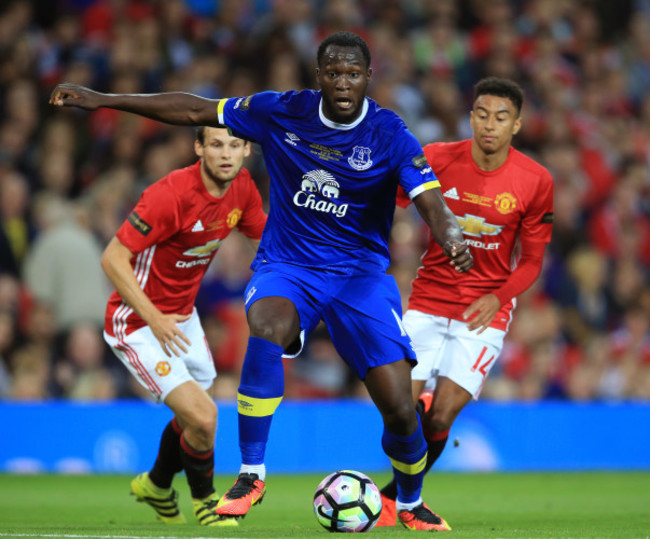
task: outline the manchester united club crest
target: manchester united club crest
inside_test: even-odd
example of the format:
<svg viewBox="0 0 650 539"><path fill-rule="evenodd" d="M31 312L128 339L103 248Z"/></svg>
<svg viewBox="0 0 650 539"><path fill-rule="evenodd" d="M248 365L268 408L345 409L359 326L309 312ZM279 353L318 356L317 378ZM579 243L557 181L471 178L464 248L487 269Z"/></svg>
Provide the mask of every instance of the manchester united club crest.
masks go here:
<svg viewBox="0 0 650 539"><path fill-rule="evenodd" d="M156 364L155 371L159 376L163 377L169 374L171 370L171 368L170 364L166 361L161 361Z"/></svg>
<svg viewBox="0 0 650 539"><path fill-rule="evenodd" d="M517 199L510 193L507 192L496 195L494 202L496 208L499 213L504 214L508 214L512 212L516 209L517 205Z"/></svg>
<svg viewBox="0 0 650 539"><path fill-rule="evenodd" d="M230 228L234 228L236 226L240 219L242 214L242 210L238 209L233 209L228 215L226 219L227 226Z"/></svg>

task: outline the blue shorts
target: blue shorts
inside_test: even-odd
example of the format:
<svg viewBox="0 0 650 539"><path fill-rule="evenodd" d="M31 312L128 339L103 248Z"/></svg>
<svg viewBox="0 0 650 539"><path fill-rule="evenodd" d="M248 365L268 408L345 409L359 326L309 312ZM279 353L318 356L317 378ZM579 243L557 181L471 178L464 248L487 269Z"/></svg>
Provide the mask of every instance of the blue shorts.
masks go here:
<svg viewBox="0 0 650 539"><path fill-rule="evenodd" d="M258 266L246 290L246 310L259 299L272 296L287 298L295 305L300 318L302 343L321 320L326 324L337 352L363 381L369 368L407 359L413 366L417 363L410 339L402 324L401 298L393 277L383 273L350 275L322 270L309 269L282 263L265 263Z"/></svg>

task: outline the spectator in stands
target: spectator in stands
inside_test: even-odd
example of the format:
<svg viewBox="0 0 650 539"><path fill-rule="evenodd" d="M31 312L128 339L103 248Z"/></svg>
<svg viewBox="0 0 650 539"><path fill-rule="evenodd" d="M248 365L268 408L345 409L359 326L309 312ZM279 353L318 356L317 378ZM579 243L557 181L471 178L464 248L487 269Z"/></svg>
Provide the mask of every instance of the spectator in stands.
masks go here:
<svg viewBox="0 0 650 539"><path fill-rule="evenodd" d="M80 206L61 198L48 196L39 198L36 208L44 228L28 253L24 268L25 282L37 302L50 306L54 311L58 330L69 329L76 321L91 321L99 327L103 327L105 305L110 294L110 287L102 272L100 263L102 253L101 246L88 228L89 217Z"/></svg>
<svg viewBox="0 0 650 539"><path fill-rule="evenodd" d="M0 273L25 275L24 253L32 253L39 228L37 202L44 191L57 190L64 200L90 204L92 219L87 231L104 246L146 185L182 164L172 142L176 130L111 111L62 115L43 106L52 87L62 79L115 92L192 91L210 97L253 94L264 88L314 87L308 75L319 40L333 29L359 30L368 40L376 60L373 94L399 111L422 142L464 137L464 118L453 111L468 109L469 89L483 75L505 76L519 81L530 97L517 145L551 170L556 182L554 233L542 279L540 295L548 294L552 303L563 304L559 284L585 279L570 274L569 263L584 248L595 247L606 257L603 269L606 331L620 327L633 297L649 287L647 224L650 214L650 17L647 1L565 2L542 0L365 2L342 0L336 2L224 0L217 2L149 2L144 0L47 2L15 0L0 5L0 209ZM399 277L406 298L419 251L429 232L420 226L417 215L402 215L399 228L416 234L410 241L394 240L393 274ZM266 197L268 179L259 152L248 165ZM519 377L506 392L509 378L499 376L501 394L515 398L524 388ZM578 310L569 328L588 326L594 321ZM22 299L22 313L16 320L16 335L21 341L26 310ZM579 357L590 343L562 343ZM523 334L512 346L535 347ZM636 364L634 380L643 380L644 367ZM580 397L600 398L591 388Z"/></svg>

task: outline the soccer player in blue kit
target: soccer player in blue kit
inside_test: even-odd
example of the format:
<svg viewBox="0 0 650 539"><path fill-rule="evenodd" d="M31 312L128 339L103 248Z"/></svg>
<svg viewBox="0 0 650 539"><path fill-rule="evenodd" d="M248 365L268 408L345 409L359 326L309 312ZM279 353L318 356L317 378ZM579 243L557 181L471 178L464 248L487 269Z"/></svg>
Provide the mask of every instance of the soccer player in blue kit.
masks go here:
<svg viewBox="0 0 650 539"><path fill-rule="evenodd" d="M264 455L273 415L284 394L283 355L298 355L306 338L322 318L340 355L364 382L384 421L382 447L392 463L398 490L396 507L400 523L412 530L448 530L450 526L423 503L421 493L427 447L411 396L411 368L417 361L401 321L401 299L393 278L386 274L390 259L388 244L398 184L407 192L457 272L469 271L473 263L457 221L442 198L439 183L424 157L421 146L396 114L380 107L365 95L372 74L368 45L358 35L343 31L327 37L318 47L316 75L321 91L264 92L245 97L210 100L179 91L154 94L103 94L77 85L61 84L54 89L49 103L60 106L76 106L89 111L104 107L131 112L167 123L182 125L226 126L237 136L260 144L271 179L269 215L245 297L250 335L238 392L239 437L242 465L236 482L220 500L215 511L225 519L242 517L266 494Z"/></svg>

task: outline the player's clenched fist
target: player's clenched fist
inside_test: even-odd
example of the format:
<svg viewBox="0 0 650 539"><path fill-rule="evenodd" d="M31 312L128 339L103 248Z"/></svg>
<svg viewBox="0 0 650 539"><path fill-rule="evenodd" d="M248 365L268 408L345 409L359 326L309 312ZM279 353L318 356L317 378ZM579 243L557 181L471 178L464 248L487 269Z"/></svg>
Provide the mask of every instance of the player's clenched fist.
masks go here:
<svg viewBox="0 0 650 539"><path fill-rule="evenodd" d="M85 87L75 84L63 83L56 86L50 96L49 103L56 106L75 106L87 110L95 110L101 106L101 98L102 94Z"/></svg>
<svg viewBox="0 0 650 539"><path fill-rule="evenodd" d="M449 241L444 244L443 251L451 260L450 263L458 272L467 272L473 267L473 258L466 243L453 242Z"/></svg>

